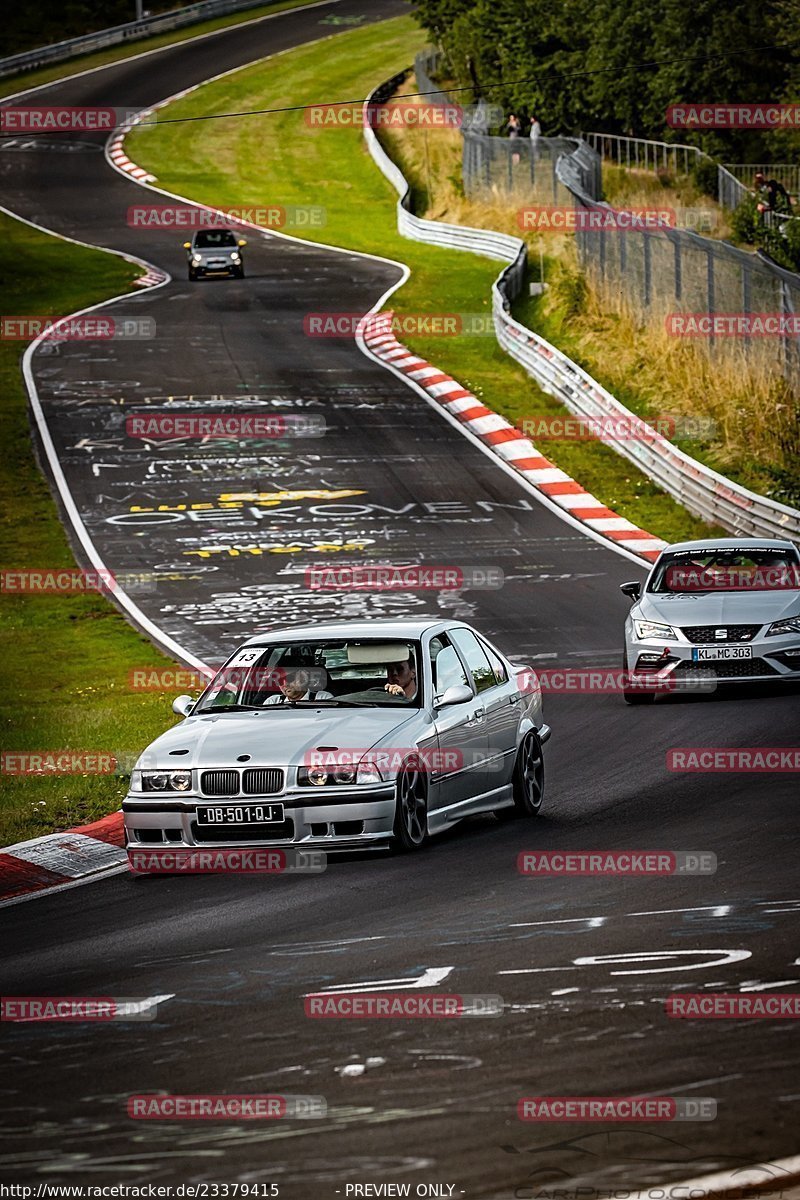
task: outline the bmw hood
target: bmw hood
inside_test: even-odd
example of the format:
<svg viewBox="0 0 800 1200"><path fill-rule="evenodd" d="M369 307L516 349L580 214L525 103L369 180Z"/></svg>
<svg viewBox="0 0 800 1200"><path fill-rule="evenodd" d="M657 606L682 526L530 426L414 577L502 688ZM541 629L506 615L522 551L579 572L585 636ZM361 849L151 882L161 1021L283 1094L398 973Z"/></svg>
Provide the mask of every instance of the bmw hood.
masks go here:
<svg viewBox="0 0 800 1200"><path fill-rule="evenodd" d="M637 606L643 619L657 621L677 626L743 624L765 624L800 614L800 592L791 588L753 592L728 592L665 594L645 594Z"/></svg>
<svg viewBox="0 0 800 1200"><path fill-rule="evenodd" d="M174 769L242 767L244 754L250 766L287 766L302 764L305 755L321 747L327 750L369 750L379 742L396 747L413 744L410 731L399 737L403 728L422 718L419 709L412 713L374 709L337 711L325 709L311 712L285 709L280 705L251 713L207 714L191 716L156 739L141 756L136 765L137 769Z"/></svg>

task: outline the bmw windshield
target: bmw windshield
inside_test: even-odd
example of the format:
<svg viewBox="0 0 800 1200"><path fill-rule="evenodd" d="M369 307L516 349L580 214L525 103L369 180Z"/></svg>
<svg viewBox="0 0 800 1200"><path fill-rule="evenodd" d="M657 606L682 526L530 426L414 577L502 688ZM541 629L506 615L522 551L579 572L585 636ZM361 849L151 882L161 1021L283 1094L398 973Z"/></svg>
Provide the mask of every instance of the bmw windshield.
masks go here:
<svg viewBox="0 0 800 1200"><path fill-rule="evenodd" d="M214 678L194 709L194 715L213 712L258 710L271 708L331 706L420 707L422 681L418 681L419 645L413 642L360 639L295 643L272 643L240 649Z"/></svg>

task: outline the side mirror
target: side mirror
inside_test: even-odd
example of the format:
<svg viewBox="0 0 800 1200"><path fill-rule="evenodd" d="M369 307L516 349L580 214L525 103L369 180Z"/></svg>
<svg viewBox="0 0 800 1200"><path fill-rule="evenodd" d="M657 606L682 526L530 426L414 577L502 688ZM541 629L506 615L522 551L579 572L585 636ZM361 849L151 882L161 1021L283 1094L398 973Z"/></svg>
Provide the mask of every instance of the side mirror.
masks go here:
<svg viewBox="0 0 800 1200"><path fill-rule="evenodd" d="M447 688L443 694L435 702L437 708L442 708L458 704L466 703L472 701L474 697L470 688L464 685L454 685Z"/></svg>
<svg viewBox="0 0 800 1200"><path fill-rule="evenodd" d="M633 600L639 600L641 593L641 581L631 581L620 584L620 591L625 595L629 597Z"/></svg>
<svg viewBox="0 0 800 1200"><path fill-rule="evenodd" d="M183 243L183 247L186 249L190 249L191 247L191 242L188 241Z"/></svg>
<svg viewBox="0 0 800 1200"><path fill-rule="evenodd" d="M243 247L247 245L247 240L242 238L238 240L238 245L239 247Z"/></svg>
<svg viewBox="0 0 800 1200"><path fill-rule="evenodd" d="M174 700L172 704L172 711L176 714L182 717L186 717L190 715L194 708L196 702L190 695L181 695Z"/></svg>

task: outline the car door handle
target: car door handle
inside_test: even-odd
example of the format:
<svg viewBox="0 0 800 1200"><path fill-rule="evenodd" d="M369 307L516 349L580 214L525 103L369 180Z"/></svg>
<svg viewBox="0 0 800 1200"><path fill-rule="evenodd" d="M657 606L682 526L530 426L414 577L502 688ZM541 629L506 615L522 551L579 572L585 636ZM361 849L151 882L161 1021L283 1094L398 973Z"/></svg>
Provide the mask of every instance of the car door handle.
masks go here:
<svg viewBox="0 0 800 1200"><path fill-rule="evenodd" d="M478 724L483 720L483 710L476 710L465 723L465 725L470 726Z"/></svg>

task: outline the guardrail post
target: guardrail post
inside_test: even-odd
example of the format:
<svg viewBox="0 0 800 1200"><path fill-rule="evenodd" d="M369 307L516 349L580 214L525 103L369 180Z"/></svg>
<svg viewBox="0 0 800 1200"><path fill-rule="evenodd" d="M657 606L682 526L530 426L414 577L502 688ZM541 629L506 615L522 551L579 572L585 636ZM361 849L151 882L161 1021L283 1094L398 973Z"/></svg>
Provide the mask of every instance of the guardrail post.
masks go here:
<svg viewBox="0 0 800 1200"><path fill-rule="evenodd" d="M651 244L649 235L643 232L640 235L643 239L644 292L644 303L645 307L649 307L651 302L651 272L652 268L651 257Z"/></svg>

